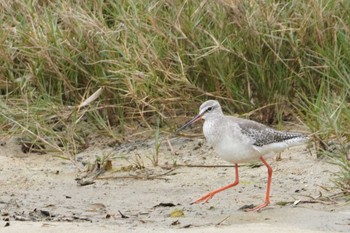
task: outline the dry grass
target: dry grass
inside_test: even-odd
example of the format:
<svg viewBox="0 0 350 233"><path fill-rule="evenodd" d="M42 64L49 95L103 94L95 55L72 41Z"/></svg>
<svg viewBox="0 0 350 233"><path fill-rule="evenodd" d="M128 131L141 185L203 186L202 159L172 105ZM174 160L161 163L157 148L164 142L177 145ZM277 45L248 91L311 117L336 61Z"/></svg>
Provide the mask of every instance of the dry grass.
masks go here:
<svg viewBox="0 0 350 233"><path fill-rule="evenodd" d="M157 128L166 126L176 128L176 117L193 114L201 101L210 98L219 99L228 111L239 113L253 112L253 117L266 123L281 123L291 112L305 123L322 143L334 138L342 143L349 140L349 123L350 23L350 2L330 0L324 1L245 1L241 0L199 1L171 1L101 0L88 2L77 0L64 1L20 0L7 1L1 0L0 5L0 45L0 123L3 133L21 133L26 137L44 142L48 148L67 153L71 157L86 146L90 129L117 140L121 140L125 131L139 127ZM100 97L80 110L79 105L103 86Z"/></svg>

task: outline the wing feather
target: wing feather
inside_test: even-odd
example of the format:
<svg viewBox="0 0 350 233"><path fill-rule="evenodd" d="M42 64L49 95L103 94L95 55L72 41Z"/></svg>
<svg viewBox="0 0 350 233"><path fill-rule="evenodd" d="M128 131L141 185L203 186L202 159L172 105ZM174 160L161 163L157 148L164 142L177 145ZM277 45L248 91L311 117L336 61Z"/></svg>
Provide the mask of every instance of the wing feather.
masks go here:
<svg viewBox="0 0 350 233"><path fill-rule="evenodd" d="M238 122L238 123L241 128L241 133L248 137L254 141L253 145L258 146L262 146L267 145L273 143L280 142L291 139L295 138L304 137L304 135L299 133L288 132L284 132L280 131L274 129L253 121L248 120L243 121Z"/></svg>

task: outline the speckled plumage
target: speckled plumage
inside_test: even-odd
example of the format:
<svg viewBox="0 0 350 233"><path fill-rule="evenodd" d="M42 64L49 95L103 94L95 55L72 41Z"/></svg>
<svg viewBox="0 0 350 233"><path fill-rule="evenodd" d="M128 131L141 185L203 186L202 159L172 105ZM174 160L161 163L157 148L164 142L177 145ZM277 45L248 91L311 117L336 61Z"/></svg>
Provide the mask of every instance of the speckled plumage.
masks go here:
<svg viewBox="0 0 350 233"><path fill-rule="evenodd" d="M203 127L203 132L209 144L211 144L219 156L228 161L236 163L247 162L257 160L262 156L266 158L284 150L286 148L304 143L308 138L302 134L298 133L279 131L254 121L231 116L227 116L223 114L220 104L214 100L209 100L201 105L199 114L205 121Z"/></svg>
<svg viewBox="0 0 350 233"><path fill-rule="evenodd" d="M212 191L195 201L194 203L206 202L218 193L227 189L235 186L239 184L238 171L238 163L249 162L256 160L260 160L267 167L268 173L268 177L266 195L264 203L248 210L249 211L258 211L269 205L270 201L270 190L272 178L272 169L264 159L268 157L284 150L289 147L302 144L308 140L308 137L298 133L279 131L254 121L224 115L218 101L212 100L208 100L200 106L199 114L177 130L177 132L186 128L201 119L205 120L203 127L203 132L209 144L211 144L218 155L225 160L235 164L235 173L236 177L234 182L221 188Z"/></svg>
<svg viewBox="0 0 350 233"><path fill-rule="evenodd" d="M258 146L262 146L267 145L272 143L276 143L285 141L298 138L302 138L306 137L303 134L297 133L279 131L268 127L257 123L255 122L246 121L244 122L238 122L238 123L241 128L241 132L256 141L252 145Z"/></svg>

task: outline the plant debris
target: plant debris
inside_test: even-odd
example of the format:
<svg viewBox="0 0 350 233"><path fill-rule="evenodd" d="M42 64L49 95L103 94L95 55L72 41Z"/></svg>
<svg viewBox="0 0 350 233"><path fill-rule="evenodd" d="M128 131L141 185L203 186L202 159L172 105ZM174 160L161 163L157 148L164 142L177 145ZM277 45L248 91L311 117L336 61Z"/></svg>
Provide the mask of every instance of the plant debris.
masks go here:
<svg viewBox="0 0 350 233"><path fill-rule="evenodd" d="M250 209L255 207L255 205L253 204L246 204L248 205L244 205L237 210L245 210Z"/></svg>
<svg viewBox="0 0 350 233"><path fill-rule="evenodd" d="M119 210L118 211L121 216L121 218L125 219L128 218L129 218L129 217L125 215Z"/></svg>
<svg viewBox="0 0 350 233"><path fill-rule="evenodd" d="M164 207L172 207L177 206L175 204L171 203L160 203L160 204L153 206L153 208Z"/></svg>
<svg viewBox="0 0 350 233"><path fill-rule="evenodd" d="M170 214L170 217L184 217L185 215L183 211L179 209L177 209L173 210Z"/></svg>
<svg viewBox="0 0 350 233"><path fill-rule="evenodd" d="M170 224L171 226L180 225L181 224L179 220L177 220L175 221Z"/></svg>
<svg viewBox="0 0 350 233"><path fill-rule="evenodd" d="M86 178L88 179L83 179L77 178L76 180L79 185L84 186L90 185L95 183L95 181L90 178L91 179Z"/></svg>

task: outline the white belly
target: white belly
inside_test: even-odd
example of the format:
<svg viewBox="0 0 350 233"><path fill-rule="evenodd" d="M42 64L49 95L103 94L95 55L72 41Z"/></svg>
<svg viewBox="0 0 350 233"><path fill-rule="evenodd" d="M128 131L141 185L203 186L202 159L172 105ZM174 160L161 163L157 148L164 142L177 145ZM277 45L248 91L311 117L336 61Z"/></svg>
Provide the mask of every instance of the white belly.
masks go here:
<svg viewBox="0 0 350 233"><path fill-rule="evenodd" d="M229 162L236 163L250 162L258 160L262 155L259 151L255 149L252 145L244 143L243 144L241 140L235 140L231 138L222 138L224 139L220 142L213 146L216 153L223 159Z"/></svg>
<svg viewBox="0 0 350 233"><path fill-rule="evenodd" d="M274 154L282 151L288 147L288 144L283 142L275 143L260 147L253 145L254 141L250 138L242 134L239 127L231 123L231 127L227 127L223 124L214 126L209 122L205 122L203 129L204 134L208 142L214 149L217 154L223 159L229 162L236 163L240 163L258 161L262 156L265 158L272 157ZM216 127L220 127L220 130L212 130Z"/></svg>
<svg viewBox="0 0 350 233"><path fill-rule="evenodd" d="M220 122L220 124L212 125L217 122L206 121L203 128L203 132L208 142L214 149L217 154L223 159L229 162L236 163L248 162L260 159L261 153L256 150L252 144L252 142L249 138L245 137L241 134L240 129L237 125L231 124L230 127Z"/></svg>

